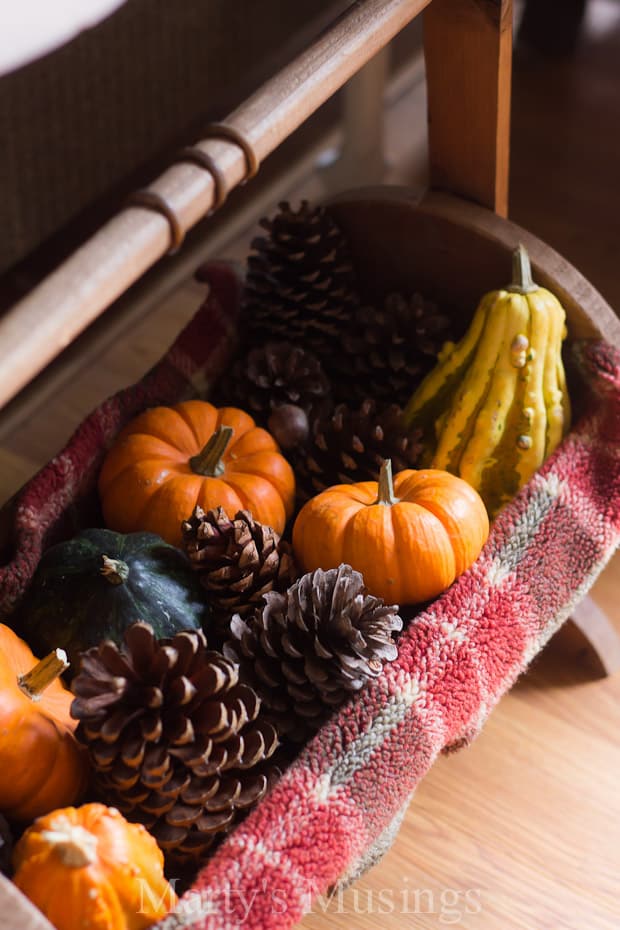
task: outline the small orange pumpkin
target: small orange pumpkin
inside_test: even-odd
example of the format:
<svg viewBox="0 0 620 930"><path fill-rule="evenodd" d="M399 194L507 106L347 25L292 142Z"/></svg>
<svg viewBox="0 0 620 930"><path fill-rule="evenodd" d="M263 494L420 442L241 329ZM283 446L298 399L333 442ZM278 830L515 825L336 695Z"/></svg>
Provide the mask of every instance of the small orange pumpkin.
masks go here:
<svg viewBox="0 0 620 930"><path fill-rule="evenodd" d="M329 488L307 502L299 513L293 529L293 543L295 554L304 571L334 568L344 562L361 572L370 593L390 603L413 604L429 600L442 592L476 560L488 536L489 522L485 507L478 493L462 479L442 470L403 470L392 481L390 461L383 463L379 481L336 486Z"/></svg>
<svg viewBox="0 0 620 930"><path fill-rule="evenodd" d="M73 697L57 678L68 667L62 650L57 650L38 662L26 644L7 626L0 624L0 810L13 821L28 821L59 806L73 803L78 800L86 785L88 768L85 752L72 734L78 723L70 717L70 708Z"/></svg>
<svg viewBox="0 0 620 930"><path fill-rule="evenodd" d="M163 875L163 856L154 839L142 825L127 822L118 810L95 802L77 809L72 807L54 811L36 821L24 834L16 846L14 854L14 882L58 930L142 930L167 914L178 903L174 891Z"/></svg>
<svg viewBox="0 0 620 930"><path fill-rule="evenodd" d="M154 532L173 545L181 545L181 523L190 517L197 504L205 510L221 506L231 518L241 509L250 510L255 520L268 525L281 533L294 508L295 484L292 468L280 453L276 442L266 430L259 428L248 414L236 408L217 408L207 402L194 400L181 403L173 407L155 407L138 416L122 431L106 457L100 474L99 487L105 521L109 528L125 533L141 530Z"/></svg>

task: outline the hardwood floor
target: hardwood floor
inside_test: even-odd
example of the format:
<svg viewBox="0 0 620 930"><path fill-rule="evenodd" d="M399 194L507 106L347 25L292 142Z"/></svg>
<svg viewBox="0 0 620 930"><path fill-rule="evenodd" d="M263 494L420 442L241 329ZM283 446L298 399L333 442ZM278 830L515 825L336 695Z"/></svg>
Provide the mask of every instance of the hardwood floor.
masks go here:
<svg viewBox="0 0 620 930"><path fill-rule="evenodd" d="M618 875L620 871L620 677L598 680L584 657L561 632L494 712L480 737L469 749L438 761L417 792L395 845L383 861L340 898L318 904L302 923L304 930L425 930L446 926L478 930L613 930L619 928ZM620 93L620 4L607 0L591 0L580 46L568 59L557 59L523 49L515 57L511 217L550 243L581 269L616 308L620 306L620 277L617 258L620 235ZM140 376L162 352L200 302L201 290L191 281L172 294L91 364L6 435L0 447L0 500L5 499L61 446L80 419L107 394ZM390 180L424 176L419 156L424 136L408 137L401 127L424 124L424 86L417 84L389 109L387 129ZM620 559L617 555L592 592L620 629ZM320 197L321 181L311 177L293 196ZM227 252L242 259L250 233Z"/></svg>

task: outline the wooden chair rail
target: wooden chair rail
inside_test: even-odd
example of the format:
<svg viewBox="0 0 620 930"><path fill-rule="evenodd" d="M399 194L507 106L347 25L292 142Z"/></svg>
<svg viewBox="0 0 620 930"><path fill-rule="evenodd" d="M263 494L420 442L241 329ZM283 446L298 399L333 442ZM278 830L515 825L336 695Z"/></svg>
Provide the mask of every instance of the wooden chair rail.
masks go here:
<svg viewBox="0 0 620 930"><path fill-rule="evenodd" d="M0 320L0 407L10 399L82 331L168 251L170 244L170 225L165 216L144 205L124 208ZM400 31L411 20L427 6L429 0L359 0L327 29L307 50L251 96L224 121L248 141L259 163ZM173 165L148 188L151 193L173 211L180 228L177 237L185 233L212 209L216 196L214 177L204 167L184 161ZM229 190L241 183L248 173L247 154L233 139L209 139L195 145L214 160Z"/></svg>

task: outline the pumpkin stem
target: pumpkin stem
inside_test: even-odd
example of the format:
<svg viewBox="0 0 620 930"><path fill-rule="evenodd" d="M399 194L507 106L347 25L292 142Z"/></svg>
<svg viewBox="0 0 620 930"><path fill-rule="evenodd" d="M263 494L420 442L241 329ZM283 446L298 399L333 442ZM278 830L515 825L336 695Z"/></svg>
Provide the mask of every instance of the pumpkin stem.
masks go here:
<svg viewBox="0 0 620 930"><path fill-rule="evenodd" d="M98 841L97 837L79 825L56 821L52 825L54 829L42 831L42 837L55 851L64 865L71 868L81 868L90 865L95 861Z"/></svg>
<svg viewBox="0 0 620 930"><path fill-rule="evenodd" d="M520 244L512 253L512 281L507 290L511 292L523 294L530 293L538 289L532 278L531 265L528 253L523 245Z"/></svg>
<svg viewBox="0 0 620 930"><path fill-rule="evenodd" d="M102 558L103 565L100 571L104 578L110 583L114 585L119 585L124 583L127 579L129 575L129 568L126 562L119 560L110 558L104 554Z"/></svg>
<svg viewBox="0 0 620 930"><path fill-rule="evenodd" d="M35 701L39 700L44 690L64 672L69 666L65 651L61 649L56 649L37 663L35 667L28 672L18 677L18 686L31 700Z"/></svg>
<svg viewBox="0 0 620 930"><path fill-rule="evenodd" d="M387 459L382 462L378 484L378 493L377 504L392 505L399 501L394 495L391 460Z"/></svg>
<svg viewBox="0 0 620 930"><path fill-rule="evenodd" d="M195 473L208 477L218 477L224 472L225 467L222 461L222 457L228 445L233 434L232 427L222 425L213 434L201 452L191 458L189 462L190 466Z"/></svg>

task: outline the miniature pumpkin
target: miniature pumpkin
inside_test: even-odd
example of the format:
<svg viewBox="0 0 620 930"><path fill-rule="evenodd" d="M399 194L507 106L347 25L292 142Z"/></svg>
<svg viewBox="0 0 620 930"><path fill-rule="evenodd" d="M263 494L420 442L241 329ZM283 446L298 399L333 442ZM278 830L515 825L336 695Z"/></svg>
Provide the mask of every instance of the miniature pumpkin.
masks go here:
<svg viewBox="0 0 620 930"><path fill-rule="evenodd" d="M379 481L337 485L329 488L307 502L299 513L293 529L294 554L305 572L333 568L344 562L361 573L370 594L384 599L387 603L414 604L429 600L442 592L476 560L487 538L489 530L487 513L480 497L465 481L442 470L401 470L392 482L390 461L382 464Z"/></svg>
<svg viewBox="0 0 620 930"><path fill-rule="evenodd" d="M143 825L128 823L118 810L95 802L77 809L72 807L54 811L36 821L24 834L16 846L14 856L15 873L14 882L58 930L142 930L167 914L178 903L174 891L163 875L163 856L154 839Z"/></svg>
<svg viewBox="0 0 620 930"><path fill-rule="evenodd" d="M77 724L70 716L72 697L57 678L68 667L62 650L58 650L38 662L26 644L8 627L0 624L0 810L11 820L28 821L57 807L77 802L85 786L88 773L86 755L72 734Z"/></svg>
<svg viewBox="0 0 620 930"><path fill-rule="evenodd" d="M110 528L123 532L142 530L158 533L171 544L181 545L181 523L191 515L197 504L206 511L221 505L231 519L240 510L250 510L255 520L282 532L294 506L295 484L292 468L280 453L276 442L266 430L259 428L247 413L233 407L217 408L207 402L195 400L181 403L173 407L155 407L139 415L122 431L106 457L100 474L99 487L105 521Z"/></svg>
<svg viewBox="0 0 620 930"><path fill-rule="evenodd" d="M86 529L70 540L53 545L43 554L28 592L19 611L20 631L35 648L42 652L57 646L65 649L73 668L77 672L79 653L108 639L121 644L126 628L147 616L158 638L168 637L184 629L207 629L209 612L205 592L185 555L153 533L120 534L110 530Z"/></svg>
<svg viewBox="0 0 620 930"><path fill-rule="evenodd" d="M555 449L570 426L570 405L561 353L562 341L566 334L564 309L554 295L532 281L529 257L521 245L513 254L513 281L507 288L487 294L481 301L468 331L458 345L449 343L442 349L438 363L416 390L405 412L406 422L422 428L429 445L428 464L435 468L446 469L468 481L481 495L492 517L510 500Z"/></svg>

